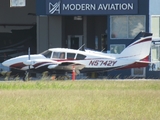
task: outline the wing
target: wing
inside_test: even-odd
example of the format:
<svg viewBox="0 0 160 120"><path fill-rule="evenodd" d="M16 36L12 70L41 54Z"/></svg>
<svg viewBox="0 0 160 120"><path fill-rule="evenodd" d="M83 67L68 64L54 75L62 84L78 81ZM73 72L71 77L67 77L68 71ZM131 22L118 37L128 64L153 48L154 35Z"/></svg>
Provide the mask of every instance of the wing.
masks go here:
<svg viewBox="0 0 160 120"><path fill-rule="evenodd" d="M72 70L73 68L73 66L76 70L80 70L84 68L85 66L85 65L71 61L55 61L48 59L49 60L43 59L36 59L38 60L29 61L26 63L24 64L33 66L30 68L39 69L45 69L43 68L48 69L64 70Z"/></svg>
<svg viewBox="0 0 160 120"><path fill-rule="evenodd" d="M74 67L76 71L77 70L82 70L85 66L85 65L73 62L62 62L57 65L58 66L51 65L47 66L51 69L58 69L69 70L73 70Z"/></svg>
<svg viewBox="0 0 160 120"><path fill-rule="evenodd" d="M36 59L32 60L28 60L23 62L24 65L26 65L23 69L29 68L28 67L29 65L31 69L39 69L43 68L52 69L56 67L60 64L62 63L60 62L55 61L48 59Z"/></svg>

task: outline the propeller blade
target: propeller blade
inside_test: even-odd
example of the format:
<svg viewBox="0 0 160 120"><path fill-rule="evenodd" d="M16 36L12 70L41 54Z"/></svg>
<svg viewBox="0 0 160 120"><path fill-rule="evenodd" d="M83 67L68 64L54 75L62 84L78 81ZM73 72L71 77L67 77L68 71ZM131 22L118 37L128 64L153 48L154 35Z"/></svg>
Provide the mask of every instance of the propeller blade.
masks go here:
<svg viewBox="0 0 160 120"><path fill-rule="evenodd" d="M28 49L28 60L30 60L30 46Z"/></svg>
<svg viewBox="0 0 160 120"><path fill-rule="evenodd" d="M30 63L28 67L29 68L27 72L27 77L26 75L27 79L28 80L29 80L30 72ZM30 61L30 46L28 49L28 61Z"/></svg>

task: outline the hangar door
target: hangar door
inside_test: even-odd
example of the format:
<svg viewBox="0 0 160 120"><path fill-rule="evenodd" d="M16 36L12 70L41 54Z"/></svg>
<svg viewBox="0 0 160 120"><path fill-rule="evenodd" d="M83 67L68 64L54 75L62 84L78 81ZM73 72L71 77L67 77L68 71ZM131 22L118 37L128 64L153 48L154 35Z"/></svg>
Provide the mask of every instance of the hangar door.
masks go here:
<svg viewBox="0 0 160 120"><path fill-rule="evenodd" d="M68 44L68 48L75 49L79 49L82 45L82 37L84 36L80 35L68 35L68 42L67 40Z"/></svg>

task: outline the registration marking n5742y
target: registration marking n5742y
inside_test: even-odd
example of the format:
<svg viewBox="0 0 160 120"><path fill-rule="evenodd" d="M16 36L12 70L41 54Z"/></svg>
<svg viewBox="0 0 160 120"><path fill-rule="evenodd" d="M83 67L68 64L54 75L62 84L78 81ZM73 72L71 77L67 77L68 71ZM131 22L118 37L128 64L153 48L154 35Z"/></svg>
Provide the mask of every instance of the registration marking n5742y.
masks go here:
<svg viewBox="0 0 160 120"><path fill-rule="evenodd" d="M92 60L89 62L89 66L114 66L117 61L109 60L104 61L106 60Z"/></svg>

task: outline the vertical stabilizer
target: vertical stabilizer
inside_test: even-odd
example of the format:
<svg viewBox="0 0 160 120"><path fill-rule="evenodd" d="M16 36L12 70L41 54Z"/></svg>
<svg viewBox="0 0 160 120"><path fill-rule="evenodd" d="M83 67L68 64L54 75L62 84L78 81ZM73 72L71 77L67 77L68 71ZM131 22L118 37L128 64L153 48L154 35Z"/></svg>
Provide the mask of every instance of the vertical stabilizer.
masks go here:
<svg viewBox="0 0 160 120"><path fill-rule="evenodd" d="M120 54L120 57L127 58L131 58L139 60L142 59L146 58L150 53L151 44L152 38L152 34L150 33L145 33L147 34L142 34L146 36L142 38L140 38L126 47Z"/></svg>

